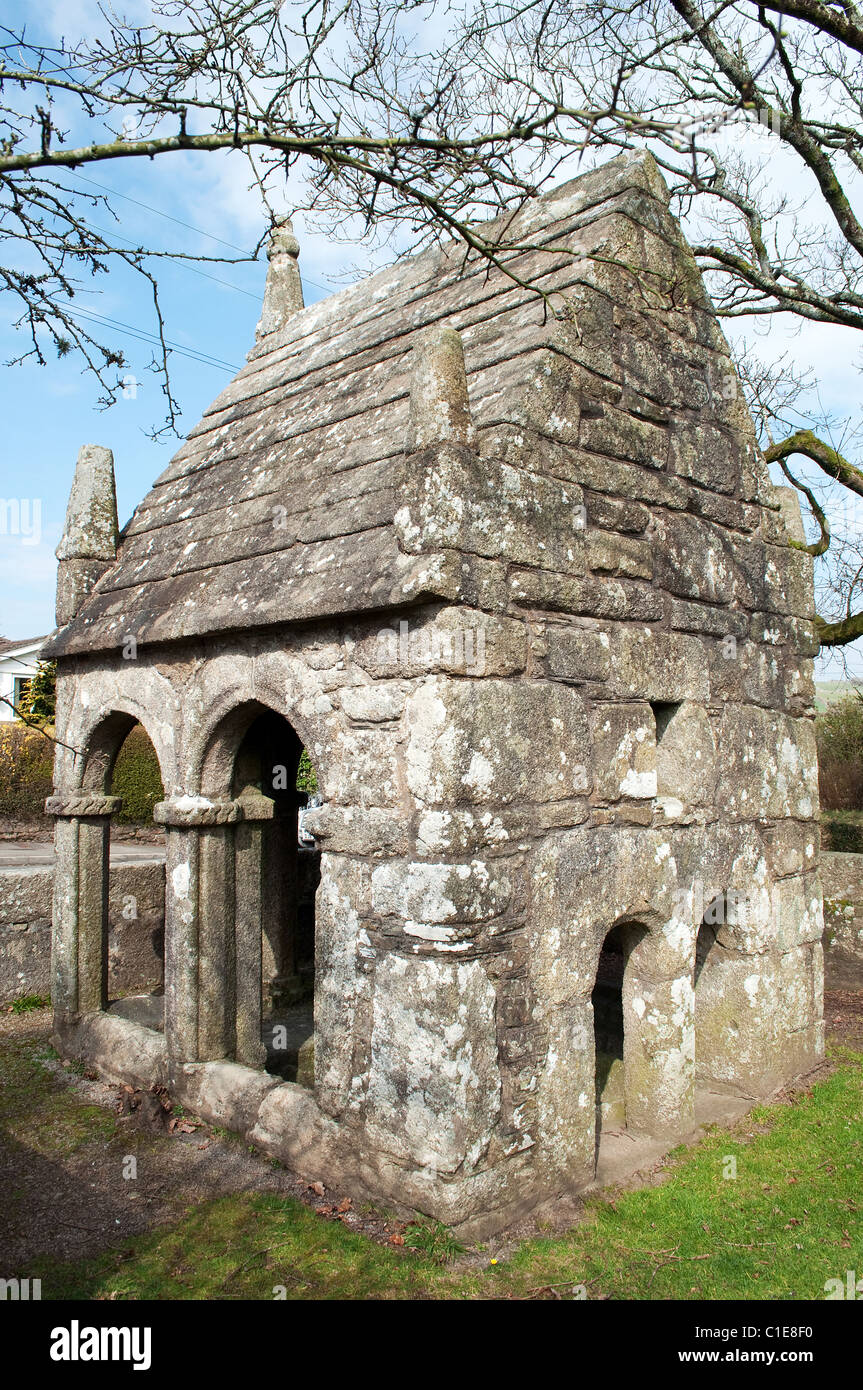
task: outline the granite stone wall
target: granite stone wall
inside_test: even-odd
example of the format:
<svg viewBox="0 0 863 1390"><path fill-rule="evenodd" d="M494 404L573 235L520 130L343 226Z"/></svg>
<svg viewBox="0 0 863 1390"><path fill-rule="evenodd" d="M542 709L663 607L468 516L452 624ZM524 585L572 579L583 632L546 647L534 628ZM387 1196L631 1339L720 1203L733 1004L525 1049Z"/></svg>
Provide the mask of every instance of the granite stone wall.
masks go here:
<svg viewBox="0 0 863 1390"><path fill-rule="evenodd" d="M845 956L863 963L863 854L824 852L821 858L821 875L824 895L825 949L831 956Z"/></svg>
<svg viewBox="0 0 863 1390"><path fill-rule="evenodd" d="M109 986L112 997L157 989L162 985L164 964L164 864L156 861L117 865L110 870L108 954ZM50 995L51 919L55 870L47 867L0 868L0 1004L28 994L44 996Z"/></svg>

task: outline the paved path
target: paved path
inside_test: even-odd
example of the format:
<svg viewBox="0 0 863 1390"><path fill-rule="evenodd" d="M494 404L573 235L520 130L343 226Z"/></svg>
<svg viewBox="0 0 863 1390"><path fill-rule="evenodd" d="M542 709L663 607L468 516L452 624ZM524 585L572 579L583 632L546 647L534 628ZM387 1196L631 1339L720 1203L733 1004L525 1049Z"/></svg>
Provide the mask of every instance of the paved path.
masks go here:
<svg viewBox="0 0 863 1390"><path fill-rule="evenodd" d="M54 850L52 841L0 841L0 868L52 867L54 862ZM163 861L165 857L164 845L126 844L111 844L110 857L112 864Z"/></svg>

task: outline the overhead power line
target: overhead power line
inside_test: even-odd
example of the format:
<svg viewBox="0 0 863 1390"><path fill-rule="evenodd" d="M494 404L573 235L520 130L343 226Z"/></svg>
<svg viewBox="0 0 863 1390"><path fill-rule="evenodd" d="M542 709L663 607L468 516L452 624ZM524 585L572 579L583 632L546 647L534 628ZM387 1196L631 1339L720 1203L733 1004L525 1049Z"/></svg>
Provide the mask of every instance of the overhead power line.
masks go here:
<svg viewBox="0 0 863 1390"><path fill-rule="evenodd" d="M246 255L246 249L229 242L217 236L137 199L104 185L75 170L71 170L75 177L89 183L114 197L118 197L154 214L162 217L195 233L206 237L219 244ZM327 288L301 275L304 282L328 294L332 293L332 288Z"/></svg>
<svg viewBox="0 0 863 1390"><path fill-rule="evenodd" d="M81 317L94 323L98 323L144 342L151 346L162 347L162 339L146 330L99 314L89 308L63 304L58 305L72 317ZM164 339L165 346L175 352L203 365L212 366L234 373L240 372L241 368L211 356Z"/></svg>
<svg viewBox="0 0 863 1390"><path fill-rule="evenodd" d="M252 299L260 304L260 295L255 294L189 264L183 259L177 258L169 253L165 253L168 259L174 260L178 268L190 271ZM97 227L94 223L89 223L89 228L102 236L121 240L134 247L141 249L135 241L115 231Z"/></svg>
<svg viewBox="0 0 863 1390"><path fill-rule="evenodd" d="M76 177L85 181L105 192L122 199L173 222L187 229L204 236L218 243L243 254L247 254L246 249L229 242L210 233L130 196L97 182L75 170L72 170Z"/></svg>

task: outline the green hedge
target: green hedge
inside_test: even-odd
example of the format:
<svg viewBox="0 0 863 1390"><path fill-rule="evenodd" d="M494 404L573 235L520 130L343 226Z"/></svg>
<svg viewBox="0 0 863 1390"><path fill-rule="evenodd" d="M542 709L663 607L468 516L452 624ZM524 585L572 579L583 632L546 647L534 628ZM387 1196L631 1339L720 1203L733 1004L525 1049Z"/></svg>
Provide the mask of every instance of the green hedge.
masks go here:
<svg viewBox="0 0 863 1390"><path fill-rule="evenodd" d="M164 799L164 794L157 757L151 742L144 729L137 725L127 737L117 757L112 778L112 794L122 798L122 806L116 817L119 822L140 825L151 822L154 804Z"/></svg>
<svg viewBox="0 0 863 1390"><path fill-rule="evenodd" d="M296 784L297 790L312 795L318 791L318 785L316 773L307 751L304 747L300 757Z"/></svg>
<svg viewBox="0 0 863 1390"><path fill-rule="evenodd" d="M24 821L44 819L44 802L53 792L53 730L47 725L44 733L17 723L0 726L0 817ZM151 822L154 804L164 797L158 762L151 742L143 729L138 725L130 733L118 754L112 781L112 793L122 798L123 805L116 818L123 823L139 825Z"/></svg>
<svg viewBox="0 0 863 1390"><path fill-rule="evenodd" d="M849 693L817 717L816 728L819 762L819 787L822 807L827 811L850 812L863 810L863 696Z"/></svg>
<svg viewBox="0 0 863 1390"><path fill-rule="evenodd" d="M50 728L43 733L17 723L0 724L0 816L18 820L29 821L44 819L44 802L53 792L53 772L54 746L49 737Z"/></svg>

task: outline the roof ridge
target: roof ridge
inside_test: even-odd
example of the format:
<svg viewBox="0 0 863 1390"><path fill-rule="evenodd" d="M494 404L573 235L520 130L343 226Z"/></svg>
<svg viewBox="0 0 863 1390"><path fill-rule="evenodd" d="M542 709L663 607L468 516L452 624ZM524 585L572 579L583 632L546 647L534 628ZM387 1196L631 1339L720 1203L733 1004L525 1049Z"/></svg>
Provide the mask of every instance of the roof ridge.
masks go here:
<svg viewBox="0 0 863 1390"><path fill-rule="evenodd" d="M536 221L539 208L553 202L579 202L585 186L594 177L602 183L603 191L596 203L586 202L577 210L584 212L618 195L632 185L631 175L637 171L642 175L635 180L639 186L667 202L667 190L655 160L648 151L626 151L610 160L525 200L515 209L471 225L477 229L493 227L508 220L514 227L526 218ZM335 308L362 289L367 290L378 281L383 281L396 270L411 264L418 265L423 259L441 255L459 244L460 238L454 237L397 258L392 262L294 313L282 329L267 336L248 353L247 362L241 372L306 334L296 332L304 323L308 325L307 334L313 336L316 330L315 317L320 317L325 309ZM562 214L557 214L553 221L563 220Z"/></svg>

